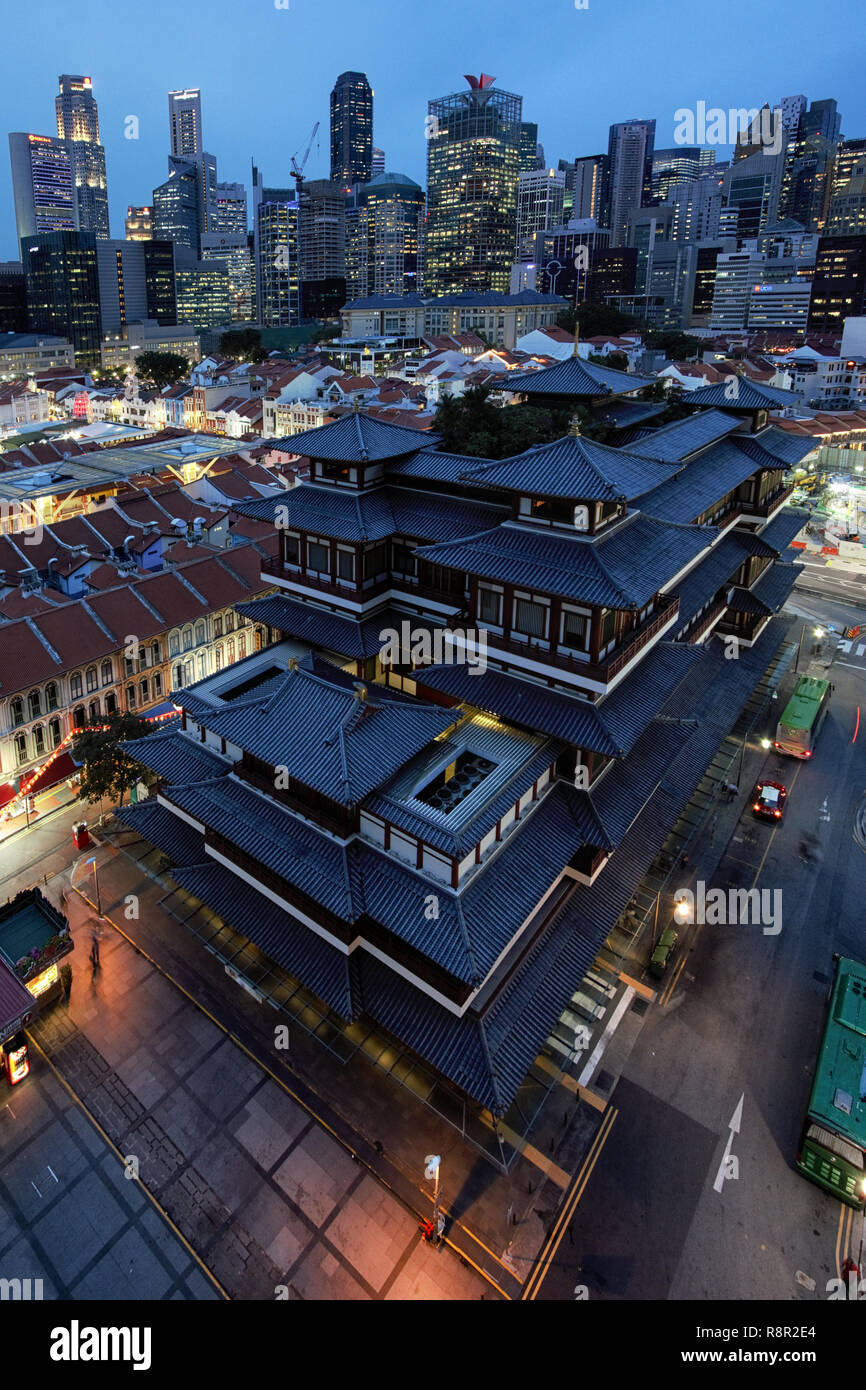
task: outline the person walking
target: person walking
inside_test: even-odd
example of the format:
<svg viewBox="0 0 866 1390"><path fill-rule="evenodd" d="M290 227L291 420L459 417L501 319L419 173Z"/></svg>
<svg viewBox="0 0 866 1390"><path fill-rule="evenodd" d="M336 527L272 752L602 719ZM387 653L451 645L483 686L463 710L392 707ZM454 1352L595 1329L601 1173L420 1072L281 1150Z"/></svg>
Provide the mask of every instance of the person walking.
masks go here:
<svg viewBox="0 0 866 1390"><path fill-rule="evenodd" d="M90 957L94 968L100 968L100 943L99 939L100 935L98 925L93 927L91 934L91 948Z"/></svg>

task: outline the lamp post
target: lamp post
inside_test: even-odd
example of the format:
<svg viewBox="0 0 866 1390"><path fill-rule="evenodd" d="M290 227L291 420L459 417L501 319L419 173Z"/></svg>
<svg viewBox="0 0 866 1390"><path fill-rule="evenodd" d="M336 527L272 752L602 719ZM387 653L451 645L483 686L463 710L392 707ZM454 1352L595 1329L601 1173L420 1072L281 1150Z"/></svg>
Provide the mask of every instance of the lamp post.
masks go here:
<svg viewBox="0 0 866 1390"><path fill-rule="evenodd" d="M437 1154L426 1155L424 1177L434 1182L433 1213L432 1221L433 1235L438 1243L441 1239L445 1222L440 1213L440 1172L441 1158Z"/></svg>
<svg viewBox="0 0 866 1390"><path fill-rule="evenodd" d="M86 866L93 865L93 872L94 890L96 901L97 911L100 917L102 916L101 909L101 904L96 855L84 862Z"/></svg>

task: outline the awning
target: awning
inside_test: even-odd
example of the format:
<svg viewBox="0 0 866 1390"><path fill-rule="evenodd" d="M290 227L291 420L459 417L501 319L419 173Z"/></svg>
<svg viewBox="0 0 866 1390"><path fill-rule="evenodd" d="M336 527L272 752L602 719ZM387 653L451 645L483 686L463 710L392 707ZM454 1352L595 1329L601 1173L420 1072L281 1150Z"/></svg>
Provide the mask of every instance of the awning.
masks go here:
<svg viewBox="0 0 866 1390"><path fill-rule="evenodd" d="M28 795L36 795L77 774L80 768L68 751L64 751L43 768L28 790Z"/></svg>
<svg viewBox="0 0 866 1390"><path fill-rule="evenodd" d="M15 787L10 783L0 784L0 810L12 800L16 795Z"/></svg>

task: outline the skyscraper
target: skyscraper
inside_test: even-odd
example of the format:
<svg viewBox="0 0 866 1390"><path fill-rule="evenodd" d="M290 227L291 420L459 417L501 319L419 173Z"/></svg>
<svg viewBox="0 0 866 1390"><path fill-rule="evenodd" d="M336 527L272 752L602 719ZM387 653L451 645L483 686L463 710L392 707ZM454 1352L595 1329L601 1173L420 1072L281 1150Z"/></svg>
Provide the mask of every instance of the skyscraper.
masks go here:
<svg viewBox="0 0 866 1390"><path fill-rule="evenodd" d="M157 238L170 240L199 253L201 236L212 232L219 213L216 158L205 152L189 157L169 156L169 179L153 191L154 234Z"/></svg>
<svg viewBox="0 0 866 1390"><path fill-rule="evenodd" d="M93 233L73 230L57 230L24 237L22 241L22 256L27 285L27 299L31 327L36 332L54 334L69 339L73 344L77 366L94 367L100 363L100 310L96 239Z"/></svg>
<svg viewBox="0 0 866 1390"><path fill-rule="evenodd" d="M55 101L58 138L69 140L71 146L78 213L78 226L83 231L91 231L100 239L110 237L105 155L100 139L97 104L93 95L91 77L64 74L59 77L59 91Z"/></svg>
<svg viewBox="0 0 866 1390"><path fill-rule="evenodd" d="M246 235L248 230L247 199L245 185L238 183L216 183L216 206L209 220L208 234Z"/></svg>
<svg viewBox="0 0 866 1390"><path fill-rule="evenodd" d="M263 187L259 171L254 164L252 173L257 320L264 327L297 325L301 318L299 243L299 206L296 189Z"/></svg>
<svg viewBox="0 0 866 1390"><path fill-rule="evenodd" d="M533 169L520 171L518 183L517 222L517 261L526 262L534 260L534 233L558 226L562 223L565 187L565 172L551 169Z"/></svg>
<svg viewBox="0 0 866 1390"><path fill-rule="evenodd" d="M330 178L346 189L355 183L367 183L372 176L373 136L373 92L364 72L346 71L338 77L330 96Z"/></svg>
<svg viewBox="0 0 866 1390"><path fill-rule="evenodd" d="M702 152L701 147L687 146L676 146L671 148L654 150L652 164L652 197L662 200L666 199L670 188L689 182L699 177L701 172Z"/></svg>
<svg viewBox="0 0 866 1390"><path fill-rule="evenodd" d="M425 292L433 296L470 291L509 292L511 266L515 260L517 196L522 107L522 97L493 88L494 77L468 78L469 89L428 102L428 199L424 278Z"/></svg>
<svg viewBox="0 0 866 1390"><path fill-rule="evenodd" d="M386 158L385 151L375 146L372 153L372 177L374 178L385 172L386 166Z"/></svg>
<svg viewBox="0 0 866 1390"><path fill-rule="evenodd" d="M153 233L153 208L149 206L129 206L125 222L125 235L127 240L139 241L152 239Z"/></svg>
<svg viewBox="0 0 866 1390"><path fill-rule="evenodd" d="M540 149L538 138L538 125L534 122L522 122L520 140L519 167L520 172L536 170L543 167L543 155L539 154Z"/></svg>
<svg viewBox="0 0 866 1390"><path fill-rule="evenodd" d="M169 91L168 98L171 155L187 158L200 154L203 150L200 88Z"/></svg>
<svg viewBox="0 0 866 1390"><path fill-rule="evenodd" d="M360 189L358 201L357 237L358 241L356 278L353 282L353 297L390 294L403 295L417 293L420 288L420 250L423 228L425 197L419 185L403 174L387 171Z"/></svg>
<svg viewBox="0 0 866 1390"><path fill-rule="evenodd" d="M862 316L866 311L866 235L822 236L819 241L808 319L808 326L811 331L842 333L845 318Z"/></svg>
<svg viewBox="0 0 866 1390"><path fill-rule="evenodd" d="M72 148L68 140L32 134L16 132L9 135L14 205L18 239L46 232L78 229L78 219Z"/></svg>
<svg viewBox="0 0 866 1390"><path fill-rule="evenodd" d="M789 139L785 155L779 206L780 216L798 221L809 231L820 231L824 229L830 197L830 189L841 122L834 99L811 102L808 110L801 113L797 130Z"/></svg>
<svg viewBox="0 0 866 1390"><path fill-rule="evenodd" d="M572 216L576 219L592 219L600 225L604 222L604 204L607 162L607 158L604 154L575 158L572 182L573 191Z"/></svg>
<svg viewBox="0 0 866 1390"><path fill-rule="evenodd" d="M652 169L655 131L655 120L631 120L610 126L608 158L608 190L607 205L612 247L623 246L627 243L629 214L649 202L651 194Z"/></svg>
<svg viewBox="0 0 866 1390"><path fill-rule="evenodd" d="M298 182L300 271L302 291L302 315L305 320L325 319L337 315L346 300L345 220L346 198L339 183L321 179Z"/></svg>
<svg viewBox="0 0 866 1390"><path fill-rule="evenodd" d="M866 233L866 139L845 140L838 146L831 188L831 193L825 231L828 236L842 236Z"/></svg>

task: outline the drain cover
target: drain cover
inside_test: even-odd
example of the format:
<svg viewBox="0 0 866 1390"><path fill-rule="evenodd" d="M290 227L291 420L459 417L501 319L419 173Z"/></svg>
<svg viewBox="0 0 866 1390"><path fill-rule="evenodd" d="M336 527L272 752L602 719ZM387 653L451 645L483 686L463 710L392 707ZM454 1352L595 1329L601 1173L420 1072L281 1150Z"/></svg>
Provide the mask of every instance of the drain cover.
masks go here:
<svg viewBox="0 0 866 1390"><path fill-rule="evenodd" d="M641 998L632 1001L631 1011L639 1016L643 1016L646 1012L648 1007L648 1000Z"/></svg>

